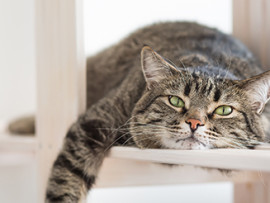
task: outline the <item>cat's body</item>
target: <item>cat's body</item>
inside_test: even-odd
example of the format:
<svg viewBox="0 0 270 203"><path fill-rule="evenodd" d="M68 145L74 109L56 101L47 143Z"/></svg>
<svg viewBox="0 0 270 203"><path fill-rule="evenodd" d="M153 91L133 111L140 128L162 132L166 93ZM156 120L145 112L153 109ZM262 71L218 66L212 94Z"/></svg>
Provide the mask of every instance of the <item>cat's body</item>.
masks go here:
<svg viewBox="0 0 270 203"><path fill-rule="evenodd" d="M240 80L248 78L263 72L263 70L259 63L253 55L241 42L230 36L222 33L215 29L209 28L195 23L183 22L175 23L163 23L144 28L139 30L115 45L92 57L87 58L87 106L88 108L106 95L112 90L121 86L123 80L137 74L140 79L138 82L141 87L145 80L142 73L141 66L141 58L140 53L143 46L147 45L151 47L162 56L173 63L178 67L194 69L198 69L208 74L227 78L235 80ZM264 112L264 127L268 128L270 119L269 107ZM138 97L131 102L136 103L142 93L138 92ZM123 143L127 144L126 139L129 136L119 140ZM137 88L135 87L136 91L144 92L144 88ZM128 83L127 86L136 86L139 84L133 83Z"/></svg>
<svg viewBox="0 0 270 203"><path fill-rule="evenodd" d="M215 29L208 28L199 24L187 23L182 22L180 23L170 23L158 24L148 27L139 30L123 40L119 43L103 51L95 56L87 58L87 106L89 107L107 94L112 89L120 85L123 80L131 69L136 69L141 73L141 66L140 53L143 46L148 45L165 58L171 60L177 67L203 67L207 65L211 68L218 67L214 74L218 75L220 70L226 72L228 71L236 77L240 79L248 78L264 71L248 49L232 37L224 34Z"/></svg>
<svg viewBox="0 0 270 203"><path fill-rule="evenodd" d="M87 59L87 99L88 109L68 131L62 151L54 164L48 186L46 197L48 202L78 202L87 192L93 184L103 160L112 144L133 145L143 148L203 149L208 148L230 147L237 148L249 148L265 140L260 114L268 97L269 73L249 80L244 80L262 72L262 68L247 49L235 39L216 30L192 23L165 23L154 25L137 31L119 43L92 57ZM256 88L261 90L258 94L254 93ZM141 50L145 44L151 47L144 47L141 55ZM261 86L256 81L263 81ZM166 60L171 60L174 64Z"/></svg>

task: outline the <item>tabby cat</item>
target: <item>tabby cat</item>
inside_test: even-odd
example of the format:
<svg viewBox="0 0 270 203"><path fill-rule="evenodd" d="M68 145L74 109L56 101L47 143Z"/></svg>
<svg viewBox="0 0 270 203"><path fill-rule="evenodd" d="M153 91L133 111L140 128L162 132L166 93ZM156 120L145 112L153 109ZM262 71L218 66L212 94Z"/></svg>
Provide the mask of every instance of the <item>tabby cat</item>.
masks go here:
<svg viewBox="0 0 270 203"><path fill-rule="evenodd" d="M262 113L269 98L270 72L262 73L262 68L249 50L237 40L230 36L213 29L195 23L181 22L172 22L155 24L137 31L117 44L88 59L87 64L88 78L87 91L88 109L71 127L66 135L63 147L52 168L47 189L46 202L79 202L87 193L94 183L100 167L111 146L115 145L136 146L140 148L179 149L252 148L267 139L264 131L268 128L267 109Z"/></svg>

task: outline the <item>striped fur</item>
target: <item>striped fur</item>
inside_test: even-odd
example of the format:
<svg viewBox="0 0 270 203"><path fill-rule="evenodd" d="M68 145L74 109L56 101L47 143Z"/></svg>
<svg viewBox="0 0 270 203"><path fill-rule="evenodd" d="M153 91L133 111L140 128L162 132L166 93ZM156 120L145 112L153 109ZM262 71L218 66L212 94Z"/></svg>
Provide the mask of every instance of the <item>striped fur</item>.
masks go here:
<svg viewBox="0 0 270 203"><path fill-rule="evenodd" d="M87 64L87 95L88 109L69 130L66 136L63 148L53 166L46 193L46 202L78 202L84 198L95 182L99 169L111 146L116 145L134 145L141 148L165 148L188 149L221 148L251 148L265 139L260 113L253 109L258 107L258 103L253 101L252 96L256 88L250 88L259 85L267 93L267 82L253 84L253 80L261 80L260 78L246 79L261 73L261 67L249 51L237 40L216 30L193 23L178 23L163 23L150 26L137 31L119 43L88 59ZM214 114L214 109L223 104L233 106L233 113L226 117L221 117ZM185 108L178 109L171 106L167 98L171 95L181 97L185 103ZM197 128L192 138L189 126L185 121L194 117L199 118L204 124ZM156 52L147 47L144 48L140 57L141 49L146 44L153 48ZM265 108L263 116L269 116L269 108ZM260 105L264 106L265 101L260 101ZM269 79L267 73L264 81ZM268 119L264 119L264 123L268 123Z"/></svg>

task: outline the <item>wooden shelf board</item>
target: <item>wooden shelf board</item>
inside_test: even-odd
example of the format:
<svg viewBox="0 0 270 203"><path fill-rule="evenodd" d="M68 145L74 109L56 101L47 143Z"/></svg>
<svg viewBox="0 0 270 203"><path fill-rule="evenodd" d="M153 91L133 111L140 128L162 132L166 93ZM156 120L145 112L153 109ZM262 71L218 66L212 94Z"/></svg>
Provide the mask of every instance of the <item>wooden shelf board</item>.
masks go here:
<svg viewBox="0 0 270 203"><path fill-rule="evenodd" d="M0 152L27 152L32 153L36 152L37 146L37 140L35 136L27 135L24 136L20 135L12 135L8 133L0 133Z"/></svg>
<svg viewBox="0 0 270 203"><path fill-rule="evenodd" d="M110 152L109 158L116 160L117 159L135 161L141 161L151 163L165 163L170 164L198 166L202 167L217 168L239 170L261 171L270 172L270 154L269 145L264 145L258 148L261 150L226 149L208 150L172 150L146 149L142 150L137 148L125 147L113 147ZM34 158L38 148L36 136L27 136L11 135L7 133L0 133L0 163L16 163L16 159L18 163L25 162Z"/></svg>
<svg viewBox="0 0 270 203"><path fill-rule="evenodd" d="M19 135L12 135L8 133L5 133L1 132L0 135L0 166L22 165L23 164L33 163L36 159L37 144L37 140L35 136L27 135L23 136Z"/></svg>
<svg viewBox="0 0 270 203"><path fill-rule="evenodd" d="M269 179L270 175L270 154L269 145L265 145L256 150L225 149L213 150L172 150L146 149L142 150L137 148L123 147L113 147L110 152L109 156L105 160L99 174L96 186L96 188L105 187L121 187L132 186L153 185L176 184L181 184L228 181L236 183L241 183L254 182ZM217 168L233 170L233 172L228 174L220 172ZM176 164L174 167L159 163Z"/></svg>
<svg viewBox="0 0 270 203"><path fill-rule="evenodd" d="M35 153L27 152L18 153L12 152L0 152L0 166L14 166L21 165L25 164L32 163L36 160L36 155Z"/></svg>
<svg viewBox="0 0 270 203"><path fill-rule="evenodd" d="M254 150L232 149L224 149L202 150L170 150L150 149L146 149L142 150L137 148L125 147L113 147L110 152L109 158L127 159L132 160L142 161L158 163L179 164L215 168L229 169L240 170L263 171L270 172L270 150Z"/></svg>

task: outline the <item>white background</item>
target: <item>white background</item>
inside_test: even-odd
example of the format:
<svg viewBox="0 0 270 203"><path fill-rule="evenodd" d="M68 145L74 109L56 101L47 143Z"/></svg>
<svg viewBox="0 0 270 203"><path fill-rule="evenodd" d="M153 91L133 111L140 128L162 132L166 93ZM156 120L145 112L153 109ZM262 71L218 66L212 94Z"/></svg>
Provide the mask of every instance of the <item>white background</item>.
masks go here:
<svg viewBox="0 0 270 203"><path fill-rule="evenodd" d="M195 21L216 27L225 32L230 33L232 28L231 22L232 18L231 0L168 0L164 1L146 0L127 1L121 0L85 0L84 12L85 34L85 50L87 55L92 54L114 43L139 27L155 22L171 20L184 20ZM19 115L31 113L35 111L36 86L35 85L35 55L34 22L34 0L0 0L0 118L0 124ZM145 187L129 188L97 189L91 192L89 202L94 203L147 203L151 202L160 203L166 202L173 203L179 202L184 203L217 203L232 203L232 185L228 183L216 184L207 184ZM36 194L35 181L36 181L34 164L27 166L0 166L0 202L11 203L15 202L28 203L34 203L34 195Z"/></svg>

